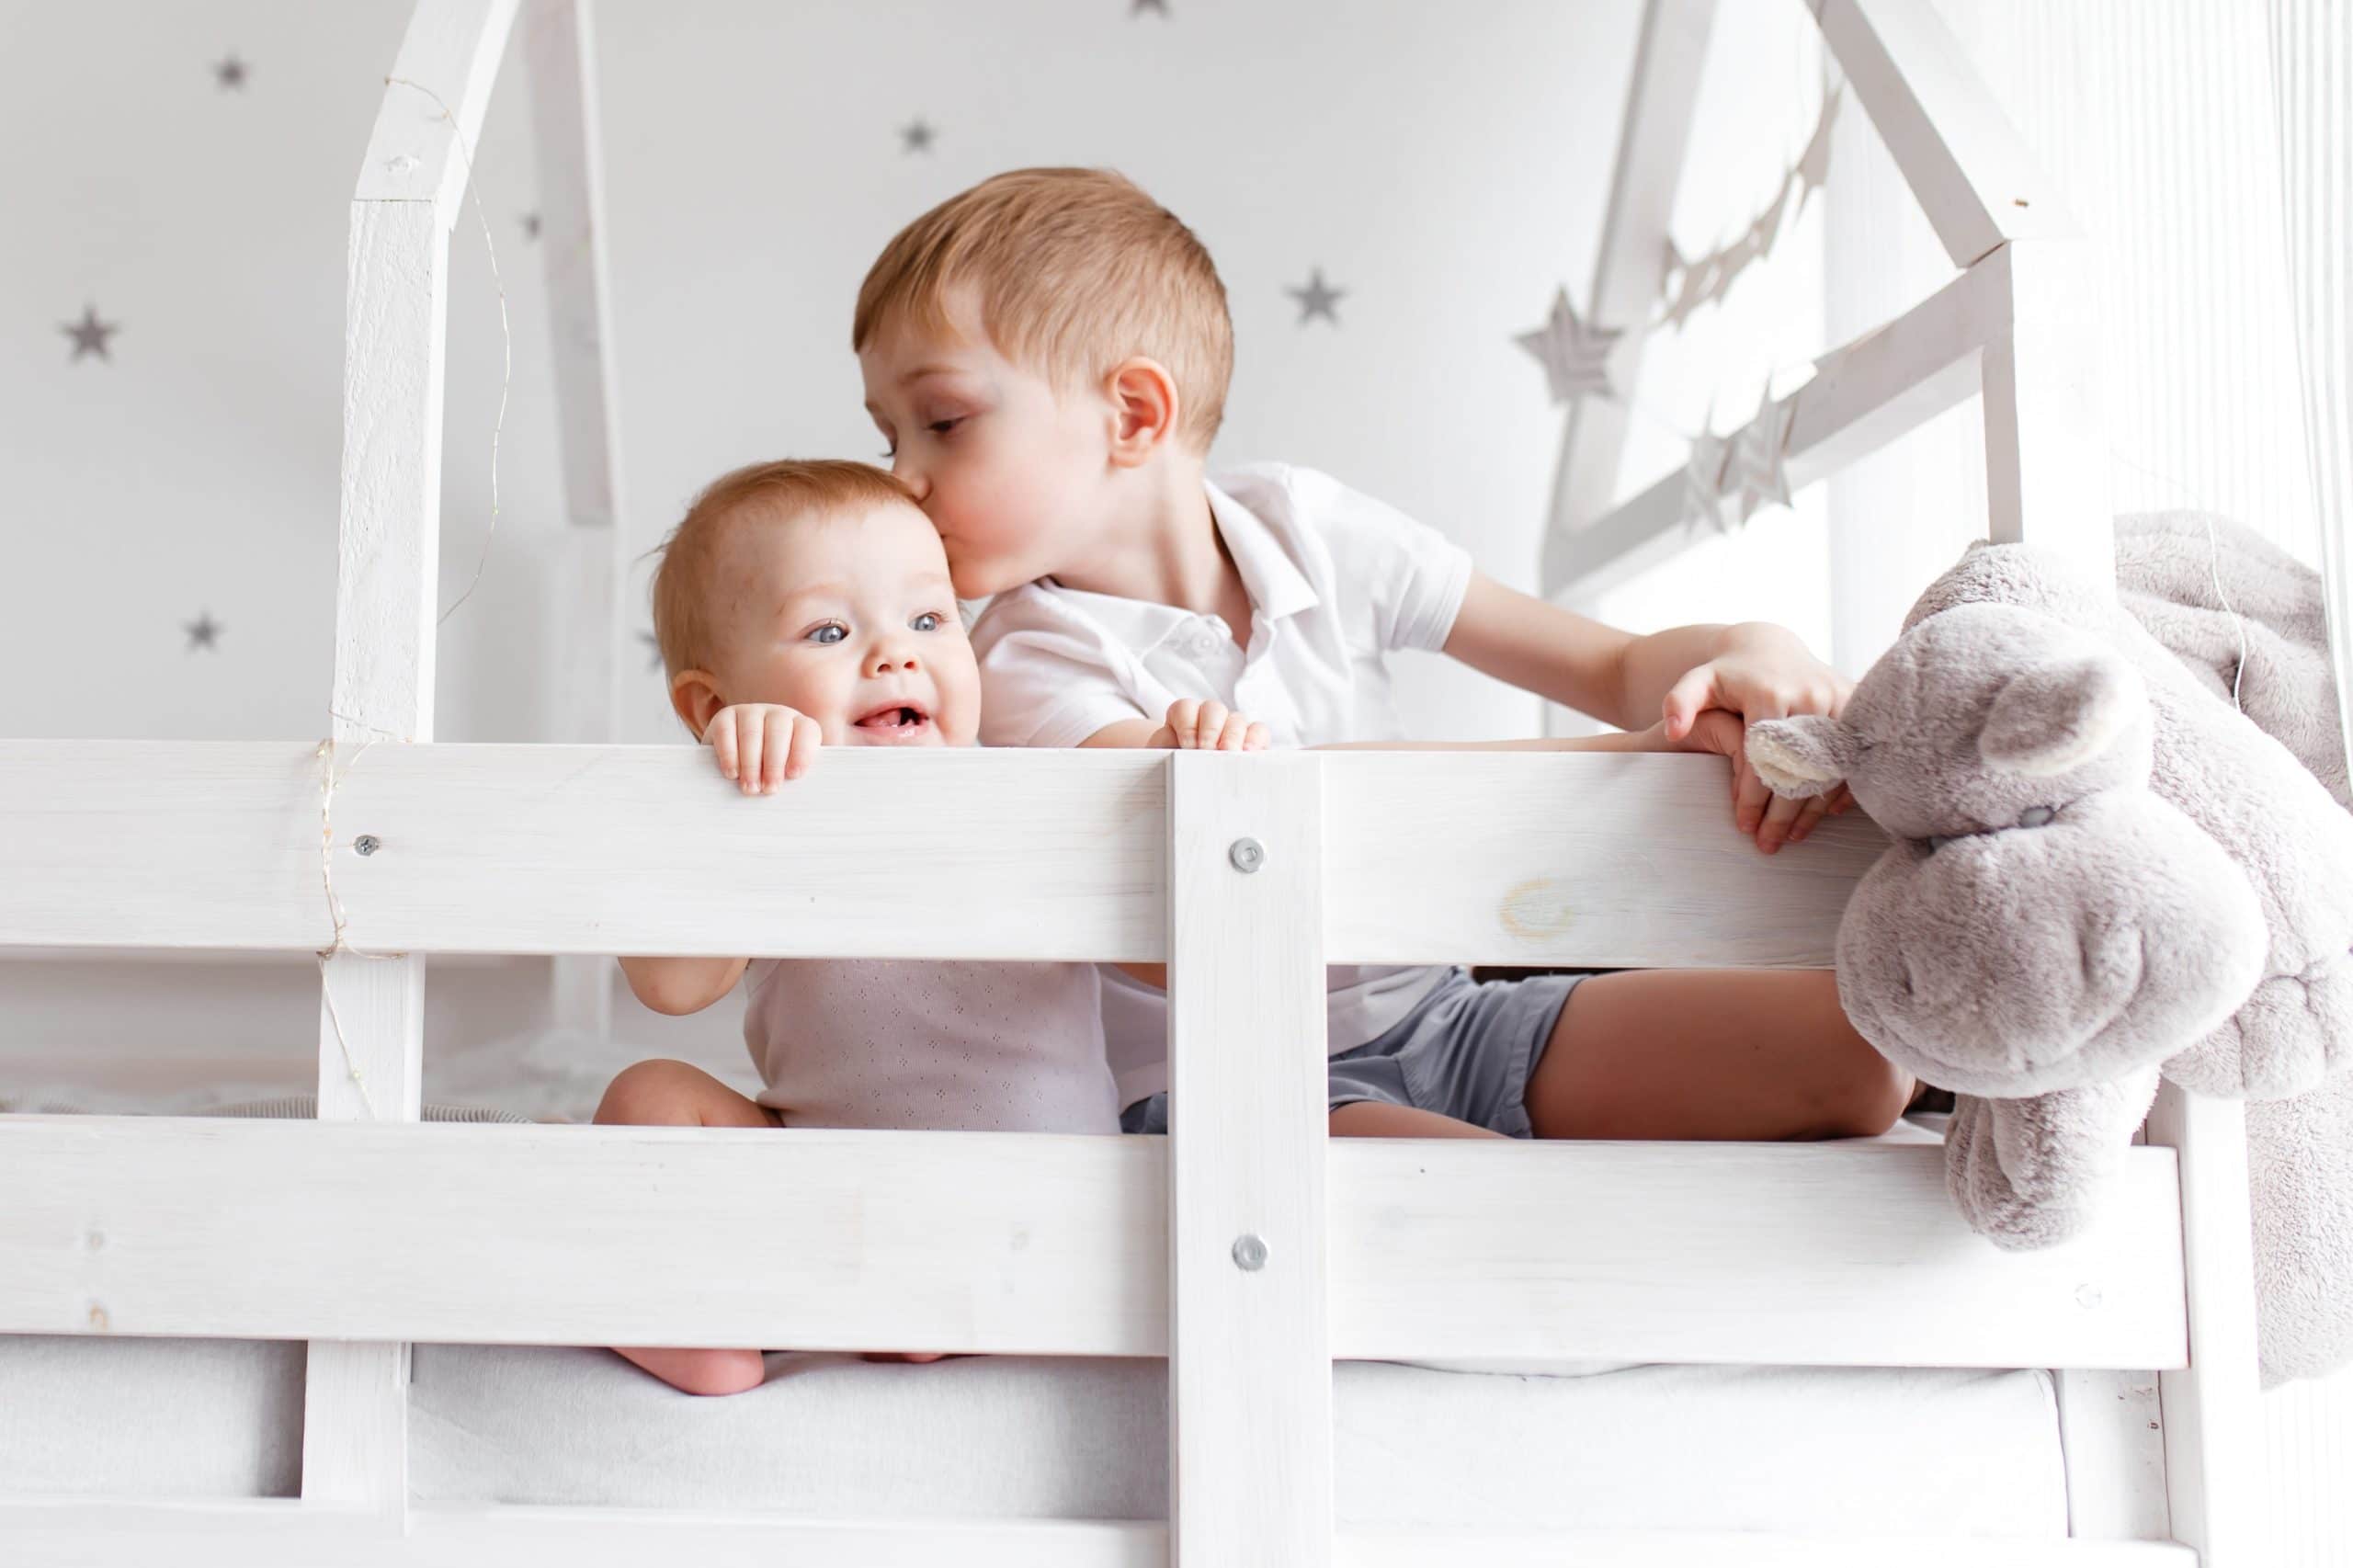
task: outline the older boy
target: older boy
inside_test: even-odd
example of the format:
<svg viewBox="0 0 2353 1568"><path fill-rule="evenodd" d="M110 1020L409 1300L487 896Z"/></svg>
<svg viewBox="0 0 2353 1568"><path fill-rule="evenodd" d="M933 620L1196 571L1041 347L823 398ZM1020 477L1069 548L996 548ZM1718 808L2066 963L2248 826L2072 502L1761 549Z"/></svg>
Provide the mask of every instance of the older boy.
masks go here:
<svg viewBox="0 0 2353 1568"><path fill-rule="evenodd" d="M1695 626L1637 638L1514 592L1474 572L1466 553L1430 529L1318 473L1274 465L1208 481L1204 469L1231 374L1232 338L1222 285L1205 250L1183 224L1122 177L1100 171L1037 168L999 176L924 214L889 244L863 283L852 327L870 412L891 446L893 469L938 528L961 597L998 596L975 628L991 744L1148 744L1172 700L1207 697L1265 723L1274 744L1308 745L1397 738L1384 659L1396 649L1430 649L1625 729L1686 745L1705 712L1745 720L1837 709L1847 685L1779 628ZM1459 970L1336 968L1331 973L1332 1131L1342 1134L1784 1139L1881 1131L1900 1113L1912 1086L1847 1024L1828 972L1669 971L1478 985ZM1131 1130L1165 1126L1165 996L1143 976L1105 971L1106 1042ZM1775 801L1734 760L1734 820L1768 852L1805 836L1823 808Z"/></svg>

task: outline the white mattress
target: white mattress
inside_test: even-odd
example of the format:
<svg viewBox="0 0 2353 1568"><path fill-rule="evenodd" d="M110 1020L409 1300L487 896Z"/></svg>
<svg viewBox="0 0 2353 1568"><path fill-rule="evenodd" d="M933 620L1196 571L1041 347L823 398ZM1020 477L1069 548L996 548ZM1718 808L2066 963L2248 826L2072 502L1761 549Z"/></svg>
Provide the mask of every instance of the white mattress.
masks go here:
<svg viewBox="0 0 2353 1568"><path fill-rule="evenodd" d="M1375 1364L1336 1368L1336 1506L1342 1522L2064 1535L2063 1479L2051 1381L2043 1372L1641 1367L1581 1377L1474 1373ZM419 1346L413 1369L412 1485L420 1499L779 1510L841 1517L1147 1518L1165 1516L1165 1371L1159 1362L974 1357L926 1366L871 1364L835 1356L773 1355L763 1388L710 1401L675 1393L605 1350ZM292 1495L299 1484L302 1346L283 1344L0 1337L0 1471L14 1490L65 1494Z"/></svg>

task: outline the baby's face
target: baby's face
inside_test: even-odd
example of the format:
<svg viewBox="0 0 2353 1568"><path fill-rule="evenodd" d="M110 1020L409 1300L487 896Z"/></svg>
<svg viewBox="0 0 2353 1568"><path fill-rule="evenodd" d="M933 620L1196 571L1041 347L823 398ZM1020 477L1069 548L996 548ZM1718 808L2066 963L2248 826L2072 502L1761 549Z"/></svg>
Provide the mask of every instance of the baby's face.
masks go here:
<svg viewBox="0 0 2353 1568"><path fill-rule="evenodd" d="M734 588L723 619L720 649L710 672L727 702L785 704L818 721L825 744L962 745L973 743L979 716L979 683L974 657L959 614L939 538L916 507L898 502L776 526L739 526L728 544L722 570Z"/></svg>
<svg viewBox="0 0 2353 1568"><path fill-rule="evenodd" d="M1007 360L988 340L968 297L950 297L951 331L934 334L903 324L870 340L860 357L869 410L891 449L891 469L915 494L940 537L959 595L980 598L1082 565L1099 530L1116 412L1108 397L1058 387L1043 374Z"/></svg>

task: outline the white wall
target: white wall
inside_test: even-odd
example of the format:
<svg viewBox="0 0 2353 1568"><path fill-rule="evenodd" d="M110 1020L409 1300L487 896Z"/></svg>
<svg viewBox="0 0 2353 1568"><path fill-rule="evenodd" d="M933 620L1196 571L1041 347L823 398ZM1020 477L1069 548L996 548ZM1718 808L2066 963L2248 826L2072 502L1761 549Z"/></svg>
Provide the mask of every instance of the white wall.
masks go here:
<svg viewBox="0 0 2353 1568"><path fill-rule="evenodd" d="M926 207L997 169L1043 162L1114 165L1140 180L1199 229L1228 280L1239 361L1220 459L1278 457L1321 466L1449 531L1502 579L1529 586L1559 428L1538 368L1511 340L1541 319L1555 285L1588 278L1630 62L1638 0L1519 0L1449 9L1402 0L1172 0L1170 17L1131 17L1127 0L602 1L598 14L629 543L651 549L699 485L728 466L783 453L876 455L846 335L857 280L889 233ZM0 293L0 736L305 737L324 734L331 651L346 209L369 126L406 17L406 0L210 0L191 5L0 0L0 34L19 68L0 100L0 179L12 199ZM544 739L563 671L550 667L546 562L561 524L540 258L519 222L535 203L528 79L511 51L476 155L515 341L495 537L488 531L490 436L502 374L498 298L471 206L453 237L441 601L453 603L488 551L480 586L444 628L438 697L440 739ZM0 1038L88 1052L111 1037L151 1049L168 995L199 1003L183 967L124 972L80 1016L64 1006L83 969L0 968ZM1529 733L1533 702L1438 660L1414 660L1399 682L1410 718L1430 734ZM204 1049L281 1051L295 1075L313 1047L292 973L202 994ZM631 647L624 739L677 741L657 678ZM483 1038L519 1016L477 976L478 1007L437 1013L436 1040ZM71 362L60 326L90 303L121 325L109 361ZM1300 324L1286 289L1318 266L1343 290L1339 325ZM181 626L208 610L224 628L216 651L190 651ZM210 63L234 51L250 67L244 92L220 91ZM906 154L897 129L920 115L938 131L929 154ZM629 1027L672 1049L677 1033L625 1003Z"/></svg>
<svg viewBox="0 0 2353 1568"><path fill-rule="evenodd" d="M1323 466L1449 530L1506 580L1529 582L1557 419L1512 335L1539 321L1555 283L1588 270L1631 48L1633 0L1479 6L1177 0L1166 20L1110 0L610 3L600 7L613 268L632 544L650 548L699 485L731 464L784 453L874 454L846 336L855 284L887 235L927 205L999 168L1051 161L1117 165L1192 222L1220 260L1233 297L1241 361L1221 459L1276 456ZM14 59L62 66L19 73L0 108L13 235L0 257L13 351L0 358L7 555L0 573L0 734L301 735L322 733L330 643L345 201L406 11L403 2L9 5L0 23ZM501 460L502 514L480 590L448 625L438 695L443 738L536 738L551 692L535 542L559 525L539 258L517 223L533 204L527 80L507 69L482 139L480 181L509 301L517 372ZM481 558L500 355L495 296L472 211L453 239L443 602L455 598ZM1534 716L1518 696L1431 665L1405 676L1408 709L1432 733L1518 733ZM110 363L70 362L59 327L89 301L123 324ZM1339 327L1298 324L1285 289L1318 265L1346 292ZM631 738L670 738L656 679L631 687ZM217 653L188 653L180 626L208 608L225 629ZM251 65L244 92L219 91L209 64L233 49ZM939 131L930 154L904 153L896 128L919 115Z"/></svg>

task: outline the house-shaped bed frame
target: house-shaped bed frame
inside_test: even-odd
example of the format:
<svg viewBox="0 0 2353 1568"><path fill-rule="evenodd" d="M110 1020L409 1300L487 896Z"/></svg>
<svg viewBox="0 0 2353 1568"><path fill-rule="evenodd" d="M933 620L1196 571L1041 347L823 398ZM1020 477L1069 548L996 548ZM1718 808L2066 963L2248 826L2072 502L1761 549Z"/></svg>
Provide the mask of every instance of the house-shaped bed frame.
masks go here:
<svg viewBox="0 0 2353 1568"><path fill-rule="evenodd" d="M1881 841L1868 822L1829 821L1802 855L1764 859L1722 830L1720 762L1661 756L844 754L796 788L792 812L741 812L689 748L608 745L618 622L618 474L586 0L530 0L521 32L534 77L574 577L565 658L585 694L565 745L449 745L432 742L447 245L517 0L419 0L376 120L351 210L337 644L331 743L0 742L0 944L322 952L319 1119L307 1123L32 1116L0 1120L0 1332L309 1339L300 1500L0 1500L0 1555L19 1562L284 1564L640 1561L1313 1568L1324 1563L2263 1563L2243 1123L2235 1107L2165 1095L2097 1231L2061 1249L2011 1256L1970 1234L1945 1199L1939 1151L1923 1147L1326 1142L1321 1038L1324 962L1826 966L1842 903ZM608 991L602 954L712 952L1170 961L1178 1131L1169 1139L419 1125L426 954L554 954L559 1017L595 1028ZM406 1471L407 1344L412 1342L780 1345L1169 1358L1173 1518L957 1525L506 1506L452 1507L410 1498ZM1332 1511L1334 1358L2058 1368L2074 1539L2048 1541L1336 1531ZM1974 393L1985 410L1993 531L2105 560L2110 546L2082 243L1927 0L1815 0L1827 43L1961 274L1887 326L1831 354L1795 399L1786 465L1802 484ZM1638 335L1654 292L1712 0L1649 0L1591 309ZM1678 475L1612 508L1624 410L1589 398L1571 415L1546 585L1586 592L1675 548ZM994 891L990 901L901 901L899 868Z"/></svg>

